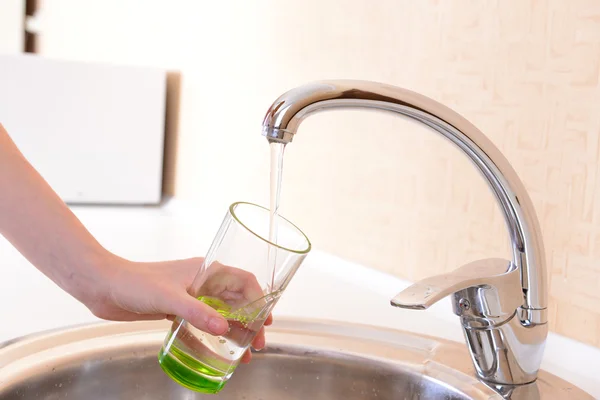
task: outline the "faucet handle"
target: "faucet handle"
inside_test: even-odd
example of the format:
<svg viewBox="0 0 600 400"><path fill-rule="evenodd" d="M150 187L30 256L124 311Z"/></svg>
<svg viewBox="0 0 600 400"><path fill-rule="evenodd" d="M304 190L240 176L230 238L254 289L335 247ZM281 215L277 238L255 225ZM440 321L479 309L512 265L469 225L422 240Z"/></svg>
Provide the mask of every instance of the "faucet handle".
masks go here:
<svg viewBox="0 0 600 400"><path fill-rule="evenodd" d="M424 310L448 295L454 295L453 307L456 314L472 322L478 322L482 325L488 326L492 324L501 322L514 315L516 311L524 303L519 270L511 261L497 258L490 258L469 263L449 273L427 278L412 285L401 292L390 301L393 306L409 309Z"/></svg>

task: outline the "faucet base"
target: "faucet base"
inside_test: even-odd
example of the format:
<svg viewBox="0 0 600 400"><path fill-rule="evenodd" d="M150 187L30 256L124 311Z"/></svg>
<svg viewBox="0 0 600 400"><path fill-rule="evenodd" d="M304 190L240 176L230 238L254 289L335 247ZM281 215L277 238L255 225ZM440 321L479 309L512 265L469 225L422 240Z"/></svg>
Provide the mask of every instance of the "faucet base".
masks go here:
<svg viewBox="0 0 600 400"><path fill-rule="evenodd" d="M526 327L522 325L516 315L502 325L491 328L475 328L463 325L463 330L477 377L485 382L494 385L524 385L535 382L545 349L545 339L547 332L547 324Z"/></svg>
<svg viewBox="0 0 600 400"><path fill-rule="evenodd" d="M529 310L541 312L526 314L532 317L528 320L521 320L522 291L519 271L511 261L501 259L491 258L476 261L463 266L449 273L427 278L410 286L397 295L391 302L394 306L417 310L424 310L442 298L448 296L452 296L453 311L460 318L465 338L477 376L481 380L494 385L525 385L535 381L542 360L547 332L547 324L533 322L544 317L543 310Z"/></svg>

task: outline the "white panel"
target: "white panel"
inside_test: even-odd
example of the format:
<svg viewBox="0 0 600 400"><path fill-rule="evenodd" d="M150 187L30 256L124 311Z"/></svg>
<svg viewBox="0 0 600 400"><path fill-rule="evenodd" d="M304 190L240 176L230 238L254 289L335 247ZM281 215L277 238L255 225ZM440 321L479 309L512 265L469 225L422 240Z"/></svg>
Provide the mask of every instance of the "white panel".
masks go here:
<svg viewBox="0 0 600 400"><path fill-rule="evenodd" d="M32 55L0 56L0 120L26 156L66 202L76 203L119 203L123 204L158 203L161 196L166 80L166 71L159 69L54 60Z"/></svg>
<svg viewBox="0 0 600 400"><path fill-rule="evenodd" d="M21 53L24 46L24 26L25 4L25 0L0 0L0 54L8 54Z"/></svg>

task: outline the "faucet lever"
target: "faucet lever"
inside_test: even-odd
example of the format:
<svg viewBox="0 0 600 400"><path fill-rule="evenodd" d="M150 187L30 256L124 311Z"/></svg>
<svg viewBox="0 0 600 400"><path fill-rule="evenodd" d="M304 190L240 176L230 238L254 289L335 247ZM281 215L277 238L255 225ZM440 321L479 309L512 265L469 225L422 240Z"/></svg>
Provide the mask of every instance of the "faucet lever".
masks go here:
<svg viewBox="0 0 600 400"><path fill-rule="evenodd" d="M528 325L521 320L519 311L523 303L524 296L518 266L507 260L493 258L475 261L465 265L449 273L427 278L408 287L390 300L393 306L410 309L424 310L448 295L452 295L453 312L459 316L476 374L484 381L501 387L508 382L510 387L527 384L535 381L543 353L543 347L536 347L540 334L546 335L547 325Z"/></svg>
<svg viewBox="0 0 600 400"><path fill-rule="evenodd" d="M522 304L523 300L519 270L513 263L507 260L496 258L490 258L469 263L451 272L427 278L412 285L401 292L391 300L391 305L402 308L420 310L425 310L446 296L454 294L454 312L461 317L469 316L470 321L485 319L489 320L485 325L511 317Z"/></svg>

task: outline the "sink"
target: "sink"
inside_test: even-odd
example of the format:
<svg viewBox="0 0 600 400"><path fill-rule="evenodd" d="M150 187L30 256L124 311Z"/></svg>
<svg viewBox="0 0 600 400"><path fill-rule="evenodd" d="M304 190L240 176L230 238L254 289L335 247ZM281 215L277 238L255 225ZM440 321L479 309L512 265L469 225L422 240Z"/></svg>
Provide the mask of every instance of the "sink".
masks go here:
<svg viewBox="0 0 600 400"><path fill-rule="evenodd" d="M164 374L157 363L157 353L171 323L164 321L124 323L104 322L77 326L26 336L0 345L0 400L34 399L45 400L65 399L176 400L218 399L229 400L267 400L302 399L321 400L342 399L346 400L385 399L506 399L474 377L471 362L464 344L399 331L360 325L323 321L279 318L267 332L268 347L255 353L252 364L240 366L220 395L203 395L179 386ZM533 389L542 399L593 399L589 395L560 378L542 371Z"/></svg>

